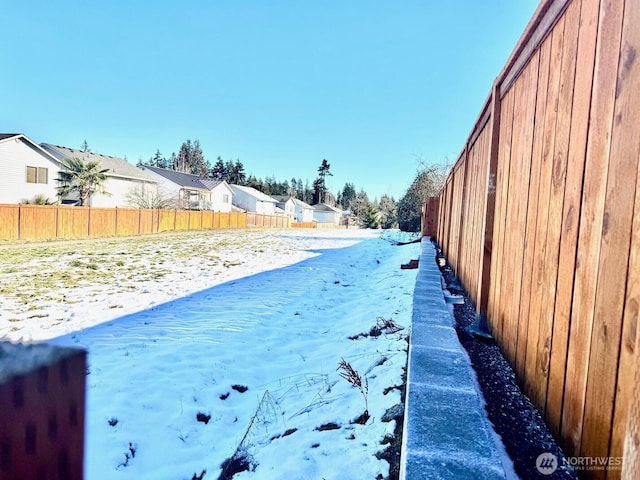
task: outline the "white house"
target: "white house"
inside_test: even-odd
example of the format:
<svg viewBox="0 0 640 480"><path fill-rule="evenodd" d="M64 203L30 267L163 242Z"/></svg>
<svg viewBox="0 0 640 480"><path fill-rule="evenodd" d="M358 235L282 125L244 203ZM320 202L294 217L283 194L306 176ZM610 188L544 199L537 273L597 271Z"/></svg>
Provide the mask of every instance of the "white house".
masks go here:
<svg viewBox="0 0 640 480"><path fill-rule="evenodd" d="M42 148L36 143L23 134L0 134L0 166L1 170L0 181L0 203L15 204L30 200L37 195L41 195L53 202L58 201L57 186L57 178L62 165L60 161Z"/></svg>
<svg viewBox="0 0 640 480"><path fill-rule="evenodd" d="M243 186L232 184L230 186L234 192L233 199L233 204L238 207L248 212L270 215L275 215L277 200L251 187Z"/></svg>
<svg viewBox="0 0 640 480"><path fill-rule="evenodd" d="M190 210L212 210L212 191L203 181L199 176L167 169L145 165L139 167L139 169L155 178L159 184L159 192L163 195L173 198L176 208L180 208Z"/></svg>
<svg viewBox="0 0 640 480"><path fill-rule="evenodd" d="M314 208L301 200L287 195L288 196L279 196L273 197L278 201L277 206L285 211L285 214L295 222L312 222L313 218Z"/></svg>
<svg viewBox="0 0 640 480"><path fill-rule="evenodd" d="M142 171L123 159L91 152L88 152L50 144L42 143L41 147L61 162L68 158L78 158L85 162L100 162L102 169L109 169L106 173L107 179L104 185L108 194L95 194L89 200L89 206L98 207L131 207L130 195L135 191L145 195L153 195L157 194L158 183L156 179L147 173Z"/></svg>
<svg viewBox="0 0 640 480"><path fill-rule="evenodd" d="M313 219L319 223L332 224L339 225L342 215L342 211L335 207L323 203L319 204L313 205Z"/></svg>
<svg viewBox="0 0 640 480"><path fill-rule="evenodd" d="M224 212L228 212L232 211L232 200L234 192L225 180L204 179L202 182L210 191L210 203L211 201L210 209L215 211Z"/></svg>

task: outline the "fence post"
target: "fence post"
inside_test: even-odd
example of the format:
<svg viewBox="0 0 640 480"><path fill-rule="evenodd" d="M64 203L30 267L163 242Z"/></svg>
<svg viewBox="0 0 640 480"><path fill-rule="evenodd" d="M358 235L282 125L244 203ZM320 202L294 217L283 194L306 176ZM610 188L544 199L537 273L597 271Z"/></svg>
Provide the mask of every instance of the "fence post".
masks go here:
<svg viewBox="0 0 640 480"><path fill-rule="evenodd" d="M83 476L86 373L86 351L44 344L25 345L0 342L0 356L16 360L0 364L0 423L2 430L0 437L0 474L3 478L55 478L73 480L81 480Z"/></svg>
<svg viewBox="0 0 640 480"><path fill-rule="evenodd" d="M456 264L456 274L457 276L462 264L462 255L464 244L463 240L464 238L464 233L467 202L467 187L469 164L469 140L465 145L463 165L464 167L464 173L462 181L462 195L460 207L460 214L458 235L459 234L458 240ZM466 285L465 288L471 288L471 285Z"/></svg>
<svg viewBox="0 0 640 480"><path fill-rule="evenodd" d="M500 86L497 79L494 83L491 98L490 138L489 157L487 172L487 189L482 229L483 239L482 257L479 270L476 295L477 301L476 312L479 316L487 313L489 289L491 280L490 276L494 221L497 173L500 133L500 111L501 107Z"/></svg>

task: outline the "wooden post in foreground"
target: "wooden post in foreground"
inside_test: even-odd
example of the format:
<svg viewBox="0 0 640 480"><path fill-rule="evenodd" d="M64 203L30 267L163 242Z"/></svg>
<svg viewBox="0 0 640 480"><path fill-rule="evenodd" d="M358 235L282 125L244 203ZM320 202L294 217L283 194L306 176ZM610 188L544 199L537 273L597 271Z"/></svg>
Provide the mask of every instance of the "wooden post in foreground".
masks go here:
<svg viewBox="0 0 640 480"><path fill-rule="evenodd" d="M22 345L0 342L0 479L16 479L45 478L51 480L81 480L83 476L85 400L86 352L78 349L64 348L44 344Z"/></svg>

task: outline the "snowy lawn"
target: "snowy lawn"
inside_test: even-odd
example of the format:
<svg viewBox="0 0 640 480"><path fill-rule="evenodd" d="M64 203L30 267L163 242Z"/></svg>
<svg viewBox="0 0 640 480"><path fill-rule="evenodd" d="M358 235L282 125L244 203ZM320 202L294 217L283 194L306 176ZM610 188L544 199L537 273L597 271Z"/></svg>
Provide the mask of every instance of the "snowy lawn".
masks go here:
<svg viewBox="0 0 640 480"><path fill-rule="evenodd" d="M0 337L11 341L52 339L56 344L85 347L89 353L85 470L87 479L213 479L246 467L233 478L344 479L371 479L387 477L390 464L377 457L394 431L395 420L383 421L384 412L401 402L399 387L406 361L416 270L401 270L399 265L419 256L419 243L398 247L392 243L399 234L359 230L236 230L176 234L137 238L0 247L0 283L2 290Z"/></svg>

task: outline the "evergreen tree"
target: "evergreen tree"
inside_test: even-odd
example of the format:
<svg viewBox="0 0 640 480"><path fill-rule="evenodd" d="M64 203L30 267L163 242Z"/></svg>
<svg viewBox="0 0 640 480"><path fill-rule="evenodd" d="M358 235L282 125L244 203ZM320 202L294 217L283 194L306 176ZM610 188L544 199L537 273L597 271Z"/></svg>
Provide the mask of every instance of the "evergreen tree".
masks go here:
<svg viewBox="0 0 640 480"><path fill-rule="evenodd" d="M188 139L182 144L178 153L175 161L173 164L173 170L184 173L192 174L191 169L190 160L192 153L193 147L191 142L192 141Z"/></svg>
<svg viewBox="0 0 640 480"><path fill-rule="evenodd" d="M313 200L314 204L321 203L325 202L325 195L327 190L326 185L326 177L334 175L330 171L330 166L329 162L324 158L318 170L318 176L313 185Z"/></svg>
<svg viewBox="0 0 640 480"><path fill-rule="evenodd" d="M345 209L350 209L350 202L356 198L356 192L355 187L353 183L345 183L345 184L338 198L338 203Z"/></svg>
<svg viewBox="0 0 640 480"><path fill-rule="evenodd" d="M295 177L292 177L290 182L289 189L287 193L292 197L297 199L298 193L298 186Z"/></svg>
<svg viewBox="0 0 640 480"><path fill-rule="evenodd" d="M375 203L369 203L364 213L362 220L363 226L366 228L377 229L380 225L379 226L378 210Z"/></svg>
<svg viewBox="0 0 640 480"><path fill-rule="evenodd" d="M366 193L362 188L353 200L350 201L349 208L351 210L352 216L359 224L363 224L366 217L370 202Z"/></svg>
<svg viewBox="0 0 640 480"><path fill-rule="evenodd" d="M229 183L240 185L244 185L246 180L246 174L244 168L244 166L238 158L234 163L228 162L226 163L230 164L229 177Z"/></svg>
<svg viewBox="0 0 640 480"><path fill-rule="evenodd" d="M149 165L161 168L167 168L167 161L162 155L159 150L158 148L156 152L153 156L150 160L150 161Z"/></svg>
<svg viewBox="0 0 640 480"><path fill-rule="evenodd" d="M85 138L80 148L80 151L84 153L88 153L91 152L91 149L90 149L86 139Z"/></svg>
<svg viewBox="0 0 640 480"><path fill-rule="evenodd" d="M378 210L381 228L388 229L397 227L398 220L397 207L397 202L393 198L387 195L383 195L380 200L378 204Z"/></svg>
<svg viewBox="0 0 640 480"><path fill-rule="evenodd" d="M196 139L193 144L189 161L190 169L192 173L204 179L208 178L210 166L204 156L199 140Z"/></svg>
<svg viewBox="0 0 640 480"><path fill-rule="evenodd" d="M218 180L227 180L227 170L224 163L222 157L218 156L215 163L212 168L210 174L211 178Z"/></svg>

